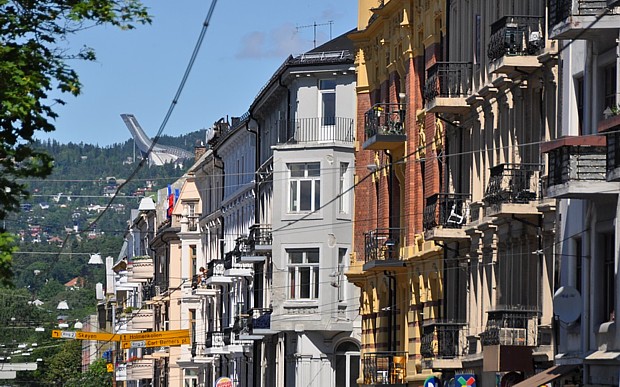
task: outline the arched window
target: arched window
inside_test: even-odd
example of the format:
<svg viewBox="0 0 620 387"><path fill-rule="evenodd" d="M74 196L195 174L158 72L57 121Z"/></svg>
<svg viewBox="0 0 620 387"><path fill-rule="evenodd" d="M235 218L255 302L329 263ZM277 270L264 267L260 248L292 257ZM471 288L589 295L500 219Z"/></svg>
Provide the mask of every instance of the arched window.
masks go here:
<svg viewBox="0 0 620 387"><path fill-rule="evenodd" d="M335 366L336 376L336 386L353 387L357 387L356 381L359 376L360 366L360 351L358 346L356 343L349 341L341 342L336 349L336 362Z"/></svg>

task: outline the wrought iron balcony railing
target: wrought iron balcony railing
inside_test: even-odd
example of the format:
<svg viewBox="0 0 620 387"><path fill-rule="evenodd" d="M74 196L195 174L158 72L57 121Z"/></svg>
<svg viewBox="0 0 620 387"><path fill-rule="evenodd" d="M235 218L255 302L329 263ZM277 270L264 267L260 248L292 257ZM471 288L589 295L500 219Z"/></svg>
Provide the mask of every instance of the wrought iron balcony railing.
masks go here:
<svg viewBox="0 0 620 387"><path fill-rule="evenodd" d="M363 381L363 385L405 385L407 361L407 352L384 352L362 353Z"/></svg>
<svg viewBox="0 0 620 387"><path fill-rule="evenodd" d="M544 18L537 16L514 16L505 16L491 25L491 34L487 52L489 59L494 60L501 58L507 55L517 56L522 55L533 55L539 52L543 48L545 43L544 34Z"/></svg>
<svg viewBox="0 0 620 387"><path fill-rule="evenodd" d="M223 347L225 345L224 340L224 332L220 331L209 331L206 335L206 339L205 343L207 348L219 347Z"/></svg>
<svg viewBox="0 0 620 387"><path fill-rule="evenodd" d="M427 103L437 97L446 98L467 97L471 92L472 68L472 63L466 62L437 62L428 69L424 90L424 98Z"/></svg>
<svg viewBox="0 0 620 387"><path fill-rule="evenodd" d="M609 132L606 136L607 151L606 158L606 170L608 176L613 174L616 169L620 168L620 131L614 130ZM618 127L615 128L618 129Z"/></svg>
<svg viewBox="0 0 620 387"><path fill-rule="evenodd" d="M447 228L460 228L468 222L469 214L468 202L471 198L471 194L449 193L438 193L426 199L426 205L424 211L423 221L424 229L427 230L440 226Z"/></svg>
<svg viewBox="0 0 620 387"><path fill-rule="evenodd" d="M291 120L279 120L278 124L279 135L278 144L287 144L317 142L331 142L352 143L354 139L354 120L351 118L335 117L315 117L311 118L302 118Z"/></svg>
<svg viewBox="0 0 620 387"><path fill-rule="evenodd" d="M539 172L542 166L538 164L516 164L507 163L497 165L491 168L489 181L484 198L485 203L491 205L505 203L526 203L535 200L539 197Z"/></svg>
<svg viewBox="0 0 620 387"><path fill-rule="evenodd" d="M255 250L257 246L272 246L272 228L270 224L255 224L250 227L250 235L249 239Z"/></svg>
<svg viewBox="0 0 620 387"><path fill-rule="evenodd" d="M593 181L597 180L604 181L606 180L605 168L606 164L605 146L592 146L585 144L582 146L561 146L549 151L549 173L547 179L548 186L553 186L565 183L571 181Z"/></svg>
<svg viewBox="0 0 620 387"><path fill-rule="evenodd" d="M399 228L389 228L385 229L376 229L364 234L365 246L365 262L368 262L378 260L399 260L399 249L403 232L403 230Z"/></svg>
<svg viewBox="0 0 620 387"><path fill-rule="evenodd" d="M366 140L376 135L402 135L406 134L404 125L405 121L405 115L406 109L405 104L393 103L380 103L375 105L365 113L365 130Z"/></svg>
<svg viewBox="0 0 620 387"><path fill-rule="evenodd" d="M481 342L483 346L494 345L524 346L536 346L538 329L537 321L538 311L534 309L523 308L519 307L506 306L497 308L488 312L488 318L485 331L480 334Z"/></svg>
<svg viewBox="0 0 620 387"><path fill-rule="evenodd" d="M570 16L595 16L599 14L603 11L608 8L608 2L604 0L549 0L548 10L549 14L549 26L551 27L562 22Z"/></svg>
<svg viewBox="0 0 620 387"><path fill-rule="evenodd" d="M214 276L223 276L225 268L224 267L224 260L216 259L212 260L207 263L207 269L206 274L207 278Z"/></svg>
<svg viewBox="0 0 620 387"><path fill-rule="evenodd" d="M424 326L424 331L421 342L420 352L423 358L449 359L458 357L464 354L467 346L465 336L461 334L463 329L466 324L464 323L434 321L433 323Z"/></svg>
<svg viewBox="0 0 620 387"><path fill-rule="evenodd" d="M252 308L246 312L235 317L235 323L233 329L233 331L239 334L260 334L267 330L271 330L271 320L272 308Z"/></svg>

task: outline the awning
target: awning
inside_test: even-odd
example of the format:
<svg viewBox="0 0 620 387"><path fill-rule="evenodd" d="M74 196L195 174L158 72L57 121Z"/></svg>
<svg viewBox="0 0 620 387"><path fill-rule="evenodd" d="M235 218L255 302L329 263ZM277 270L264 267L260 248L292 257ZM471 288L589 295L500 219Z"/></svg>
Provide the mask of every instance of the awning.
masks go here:
<svg viewBox="0 0 620 387"><path fill-rule="evenodd" d="M572 372L578 369L579 365L558 365L549 368L544 371L537 374L519 383L514 385L513 387L538 387L548 383Z"/></svg>

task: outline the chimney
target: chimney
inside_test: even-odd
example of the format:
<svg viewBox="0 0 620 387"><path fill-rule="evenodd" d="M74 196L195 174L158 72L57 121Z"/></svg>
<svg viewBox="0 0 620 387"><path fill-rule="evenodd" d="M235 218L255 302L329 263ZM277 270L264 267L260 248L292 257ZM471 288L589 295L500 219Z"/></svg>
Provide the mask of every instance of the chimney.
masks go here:
<svg viewBox="0 0 620 387"><path fill-rule="evenodd" d="M195 160L196 161L204 154L206 153L206 146L202 141L198 140L194 148Z"/></svg>

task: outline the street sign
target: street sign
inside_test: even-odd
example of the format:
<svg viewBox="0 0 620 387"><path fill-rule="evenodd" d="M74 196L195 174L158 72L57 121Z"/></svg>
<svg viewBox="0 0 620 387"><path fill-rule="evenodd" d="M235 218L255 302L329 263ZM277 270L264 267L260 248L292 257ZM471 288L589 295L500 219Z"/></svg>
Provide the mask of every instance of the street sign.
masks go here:
<svg viewBox="0 0 620 387"><path fill-rule="evenodd" d="M114 372L114 364L112 363L107 363L106 366L107 372L110 373Z"/></svg>
<svg viewBox="0 0 620 387"><path fill-rule="evenodd" d="M187 337L189 340L189 330L186 329L182 330L176 330L162 331L150 332L131 334L120 334L120 340L124 342L144 340L150 340L172 338L183 338Z"/></svg>
<svg viewBox="0 0 620 387"><path fill-rule="evenodd" d="M90 332L78 331L70 331L52 330L52 338L67 338L81 340L106 341L120 341L121 339L119 334L103 333Z"/></svg>
<svg viewBox="0 0 620 387"><path fill-rule="evenodd" d="M138 348L147 348L165 346L174 346L187 345L192 343L188 335L187 337L168 338L149 340L129 341L125 341L121 342L121 349Z"/></svg>

